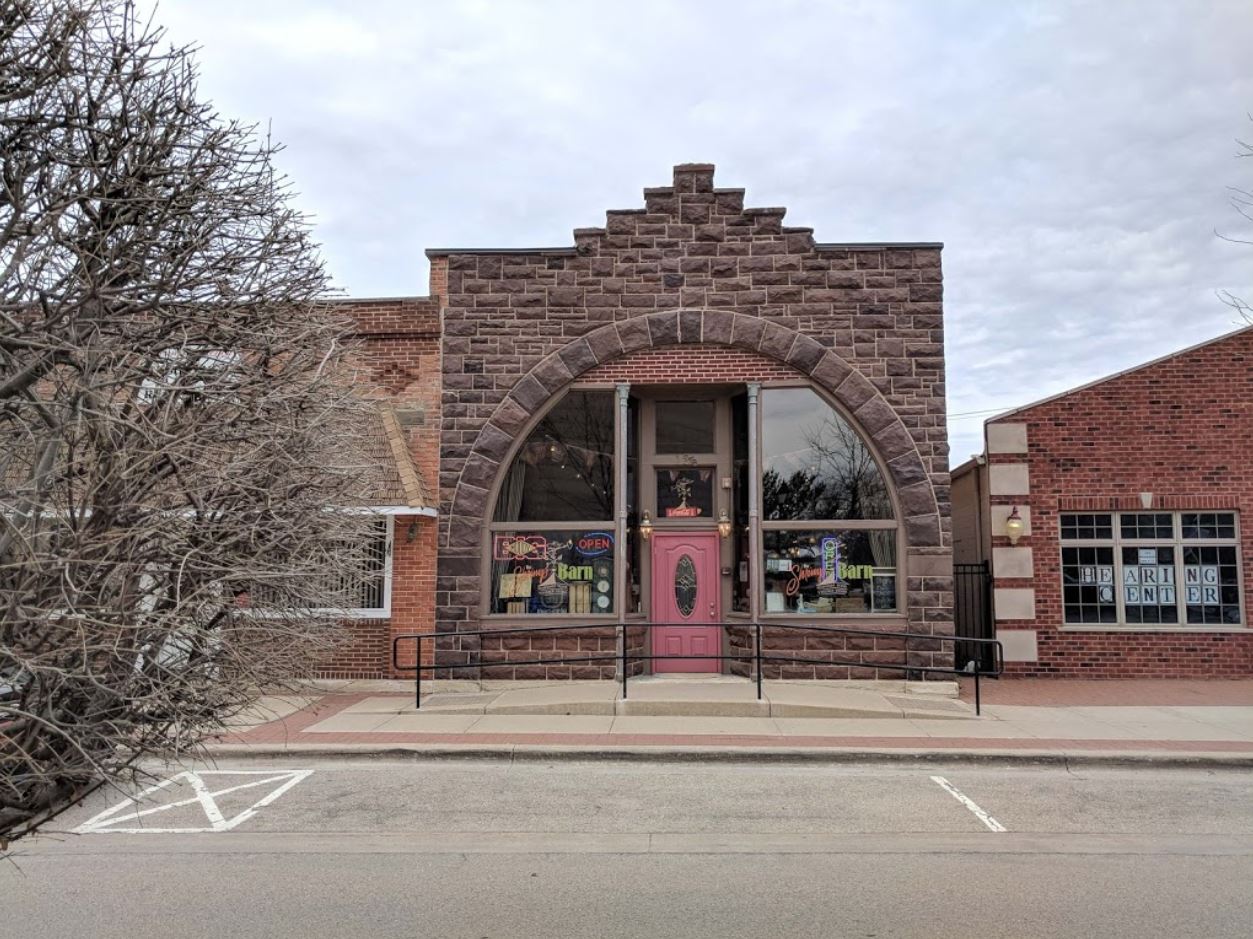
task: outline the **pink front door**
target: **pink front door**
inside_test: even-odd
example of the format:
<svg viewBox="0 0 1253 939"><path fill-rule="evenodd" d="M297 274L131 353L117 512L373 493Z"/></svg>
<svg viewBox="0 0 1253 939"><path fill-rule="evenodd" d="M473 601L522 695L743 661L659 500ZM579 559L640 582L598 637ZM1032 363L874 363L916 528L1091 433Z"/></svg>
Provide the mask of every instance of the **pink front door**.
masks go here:
<svg viewBox="0 0 1253 939"><path fill-rule="evenodd" d="M652 629L653 655L662 656L654 661L654 672L719 672L719 660L688 658L697 655L718 655L721 651L721 627L716 625L720 620L719 534L715 531L689 533L657 532L652 537L652 614L654 623L667 624Z"/></svg>

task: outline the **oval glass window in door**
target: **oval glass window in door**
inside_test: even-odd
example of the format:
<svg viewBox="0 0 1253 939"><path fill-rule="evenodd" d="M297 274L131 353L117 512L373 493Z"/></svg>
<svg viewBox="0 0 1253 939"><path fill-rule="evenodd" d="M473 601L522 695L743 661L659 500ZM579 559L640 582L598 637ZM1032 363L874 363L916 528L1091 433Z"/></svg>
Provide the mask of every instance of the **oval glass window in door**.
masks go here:
<svg viewBox="0 0 1253 939"><path fill-rule="evenodd" d="M697 598L697 577L696 566L689 554L683 554L676 563L674 576L675 580L674 586L677 610L684 617L690 617L695 609Z"/></svg>

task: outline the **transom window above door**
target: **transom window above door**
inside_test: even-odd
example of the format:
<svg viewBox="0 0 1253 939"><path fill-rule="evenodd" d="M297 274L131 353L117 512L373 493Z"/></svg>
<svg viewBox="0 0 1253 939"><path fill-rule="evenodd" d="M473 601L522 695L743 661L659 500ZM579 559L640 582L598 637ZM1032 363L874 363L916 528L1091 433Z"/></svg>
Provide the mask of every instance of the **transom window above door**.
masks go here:
<svg viewBox="0 0 1253 939"><path fill-rule="evenodd" d="M660 400L656 402L655 419L655 453L662 454L712 453L715 449L716 408L713 400Z"/></svg>

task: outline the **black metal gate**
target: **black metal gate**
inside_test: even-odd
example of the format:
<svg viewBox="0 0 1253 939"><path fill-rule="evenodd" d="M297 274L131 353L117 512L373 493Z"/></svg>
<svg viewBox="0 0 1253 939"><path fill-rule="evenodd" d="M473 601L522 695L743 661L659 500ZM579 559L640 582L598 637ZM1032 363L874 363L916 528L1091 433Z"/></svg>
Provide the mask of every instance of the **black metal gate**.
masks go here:
<svg viewBox="0 0 1253 939"><path fill-rule="evenodd" d="M955 633L958 638L995 639L995 625L992 612L991 575L988 562L954 564L954 603ZM959 641L955 643L956 649L955 668L964 669L977 657L980 670L994 671L994 647L988 643L964 642Z"/></svg>

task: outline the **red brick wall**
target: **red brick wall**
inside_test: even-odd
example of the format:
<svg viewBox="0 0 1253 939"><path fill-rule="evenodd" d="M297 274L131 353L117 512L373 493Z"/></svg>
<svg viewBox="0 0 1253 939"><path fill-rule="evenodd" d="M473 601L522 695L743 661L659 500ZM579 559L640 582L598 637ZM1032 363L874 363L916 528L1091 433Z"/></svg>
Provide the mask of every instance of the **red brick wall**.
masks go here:
<svg viewBox="0 0 1253 939"><path fill-rule="evenodd" d="M1014 674L1067 677L1228 677L1253 675L1253 631L1209 632L1199 629L1081 632L1063 631L1058 516L1061 511L1141 510L1140 492L1154 493L1153 510L1224 509L1240 512L1244 623L1248 626L1253 598L1253 330L1248 330L1000 419L1004 423L1027 423L1030 497L992 497L992 503L1030 505L1032 534L1018 543L1033 548L1034 580L996 579L997 587L1035 587L1035 620L998 623L1000 629L1037 629L1038 663L1010 663ZM1022 462L1022 455L992 454L991 463ZM1008 545L1004 537L995 537L994 545Z"/></svg>
<svg viewBox="0 0 1253 939"><path fill-rule="evenodd" d="M362 343L362 362L373 394L388 400L407 436L412 458L426 485L431 502L435 501L439 475L439 442L441 409L440 310L438 298L419 297L338 301L357 324L357 337ZM438 522L433 517L400 515L394 519L392 611L391 620L354 620L349 623L355 640L318 673L325 677L378 678L413 676L411 671L391 672L391 640L395 635L433 631ZM413 665L413 643L401 644L401 664ZM429 664L434 654L430 642L423 649L424 661ZM414 524L414 541L408 539L410 523Z"/></svg>
<svg viewBox="0 0 1253 939"><path fill-rule="evenodd" d="M434 611L437 525L436 519L428 516L395 516L390 619L358 619L347 621L353 639L316 673L321 678L412 678L415 643L403 642L398 649L400 669L391 669L392 641L396 636L415 633L430 633L434 631ZM423 642L423 664L431 664L433 660L433 643ZM413 524L414 540L409 541L409 531Z"/></svg>
<svg viewBox="0 0 1253 939"><path fill-rule="evenodd" d="M641 384L656 383L735 383L803 378L796 370L774 360L742 350L725 347L709 346L687 347L676 346L665 348L652 348L596 367L582 376L583 381L624 381Z"/></svg>

